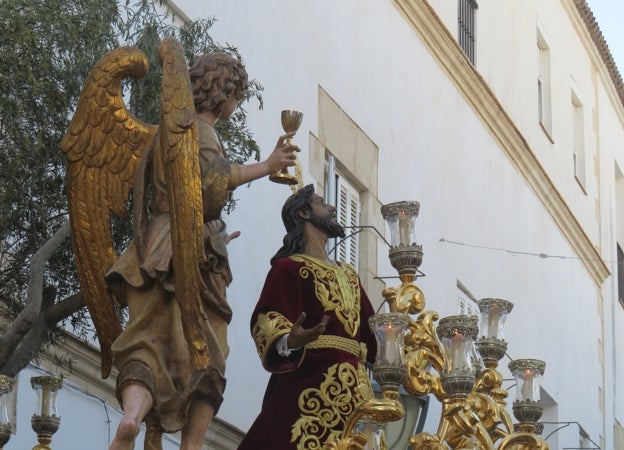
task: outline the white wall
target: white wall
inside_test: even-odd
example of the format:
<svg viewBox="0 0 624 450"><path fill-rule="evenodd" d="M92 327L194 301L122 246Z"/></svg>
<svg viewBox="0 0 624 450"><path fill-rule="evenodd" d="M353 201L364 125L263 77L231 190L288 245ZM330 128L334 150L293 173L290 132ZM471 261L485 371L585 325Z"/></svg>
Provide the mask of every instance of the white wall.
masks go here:
<svg viewBox="0 0 624 450"><path fill-rule="evenodd" d="M501 297L516 303L507 325L509 353L513 358L534 357L548 361L543 386L558 404L559 421L579 421L595 442L604 432L598 390L605 381L599 361L598 339L603 339L602 319L599 313L599 290L542 205L416 35L391 2L367 0L319 1L311 2L279 0L260 2L237 0L204 4L183 0L176 2L192 17L217 16L212 34L218 41L234 43L244 57L250 74L264 85L265 110L250 111L249 124L267 155L280 131L279 110L293 107L304 112L304 122L295 140L302 147L302 161L306 164L306 131L316 133L317 86L322 86L380 148L379 174L379 198L384 203L401 200L420 200L419 234L425 253L422 270L428 275L418 282L428 296L428 307L446 315L456 313L456 282L458 278L478 297ZM239 207L228 220L231 229L243 229L243 236L230 247L235 280L227 295L235 311L231 334L232 353L228 362L228 388L221 417L245 430L258 412L266 377L261 370L248 331L248 316L258 295L269 258L281 242L280 206L290 190L262 179L249 189L238 188ZM530 58L535 47L537 6L556 37L552 44L573 39L568 25L559 37L560 22L568 20L559 2L524 2L520 11L491 2L480 2L480 13L489 9L500 17L491 46L477 56L501 101L509 102L511 113L540 157L544 151L536 130L536 108L532 108L535 82L522 71L523 61ZM591 197L576 202L573 184L565 179L559 185L592 239L599 240L593 202L598 193L596 181L591 185ZM558 181L567 176L561 159L543 157L544 164ZM588 86L590 71L574 77L583 90ZM382 260L378 271L381 276L394 274L388 263ZM451 22L453 12L446 8L439 12L446 24ZM574 442L574 433L561 434L559 443ZM575 56L574 64L590 65L587 58ZM470 245L440 242L441 237ZM497 73L502 63L509 64L504 74ZM262 205L262 221L258 220L258 205ZM560 97L570 90L562 85ZM518 42L527 32L528 42Z"/></svg>

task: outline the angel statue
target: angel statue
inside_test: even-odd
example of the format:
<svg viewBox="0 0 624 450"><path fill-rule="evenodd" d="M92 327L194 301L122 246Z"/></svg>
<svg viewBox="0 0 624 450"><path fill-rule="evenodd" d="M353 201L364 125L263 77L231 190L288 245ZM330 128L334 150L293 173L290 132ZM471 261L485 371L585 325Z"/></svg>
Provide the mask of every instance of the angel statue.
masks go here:
<svg viewBox="0 0 624 450"><path fill-rule="evenodd" d="M225 245L240 232L228 234L220 215L234 188L295 164L296 146L287 142L292 133L281 135L272 153L262 162L244 165L229 163L214 128L215 121L230 119L249 83L244 65L226 53L207 53L198 57L188 70L180 44L173 38L165 38L159 46L159 56L163 69L159 125L145 124L129 113L123 102L120 85L125 76L142 77L147 71L147 59L139 49L124 46L108 53L96 65L86 80L76 111L61 146L67 158L67 187L73 244L78 273L89 311L96 328L102 354L102 377L108 377L113 363L118 370L116 393L124 412L109 450L132 449L142 421L146 423L145 449L162 449L162 433L181 432L181 450L199 450L212 418L223 400L225 363L229 350L225 333L232 314L224 292L232 279ZM111 213L124 217L129 190L133 189L134 239L119 257L115 253L111 229ZM116 306L128 306L128 320L123 330L116 314Z"/></svg>

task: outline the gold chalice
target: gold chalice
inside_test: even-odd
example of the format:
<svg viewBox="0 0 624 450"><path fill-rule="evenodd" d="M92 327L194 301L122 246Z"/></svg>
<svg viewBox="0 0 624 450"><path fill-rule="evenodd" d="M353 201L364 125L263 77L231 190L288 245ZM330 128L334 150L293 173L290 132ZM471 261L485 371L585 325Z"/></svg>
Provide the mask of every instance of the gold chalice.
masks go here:
<svg viewBox="0 0 624 450"><path fill-rule="evenodd" d="M284 132L295 132L298 130L302 120L303 113L293 110L283 110L281 113L281 122ZM281 184L292 185L298 184L299 180L297 176L288 173L287 167L284 168L274 173L269 175L269 179L274 182ZM288 138L285 143L290 143L292 139Z"/></svg>

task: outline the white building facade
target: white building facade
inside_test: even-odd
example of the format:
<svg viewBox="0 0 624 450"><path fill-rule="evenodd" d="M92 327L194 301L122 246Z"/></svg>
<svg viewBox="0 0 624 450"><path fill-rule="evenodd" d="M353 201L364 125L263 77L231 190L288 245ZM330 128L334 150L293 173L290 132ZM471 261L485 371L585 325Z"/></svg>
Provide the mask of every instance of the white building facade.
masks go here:
<svg viewBox="0 0 624 450"><path fill-rule="evenodd" d="M474 307L474 299L492 297L510 300L515 306L506 323L508 355L499 365L512 401L515 392L507 366L511 358L536 358L547 362L542 388L544 435L552 449L577 448L624 449L624 316L622 250L624 246L624 86L585 0L529 0L517 3L494 0L231 0L202 2L175 0L175 7L191 18L216 16L212 37L238 47L250 75L264 86L262 111L248 105L248 122L266 158L281 133L280 110L297 108L305 115L294 142L299 145L304 178L330 199L342 201L348 223L371 226L386 234L379 206L401 200L418 200L421 205L417 234L425 255L421 269L427 275L416 282L427 295L427 308L446 316ZM269 268L269 259L280 246L283 233L279 210L291 190L264 179L234 192L239 204L227 220L230 231L241 230L243 235L229 246L234 281L227 294L233 309L225 400L205 448L232 449L258 413L268 375L262 369L249 332L249 318ZM71 373L43 360L48 370L65 373L72 402L59 396L61 428L53 440L53 448L76 449L73 409L93 413L100 428L88 437L91 449L107 449L105 437L114 431L119 415L111 389L114 382L89 384L90 377L97 378L97 357L73 341L66 350L81 355ZM398 285L387 257L387 247L375 232L368 228L340 249L340 256L356 262L370 298L379 306L383 287ZM24 431L31 412L19 412L18 432L5 449L32 447L33 437ZM430 407L424 429L435 433L439 410ZM21 376L19 395L28 388L28 373ZM84 390L105 401L92 401Z"/></svg>

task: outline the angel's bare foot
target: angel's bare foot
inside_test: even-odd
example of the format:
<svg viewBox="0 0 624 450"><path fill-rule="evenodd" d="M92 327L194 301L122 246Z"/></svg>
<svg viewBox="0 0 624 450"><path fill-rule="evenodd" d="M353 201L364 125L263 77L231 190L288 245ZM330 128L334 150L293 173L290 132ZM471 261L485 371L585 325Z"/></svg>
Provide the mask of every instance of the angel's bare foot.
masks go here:
<svg viewBox="0 0 624 450"><path fill-rule="evenodd" d="M141 424L153 404L150 391L141 384L133 383L129 383L124 387L122 392L124 415L119 424L114 438L108 450L133 450L135 440L140 431Z"/></svg>
<svg viewBox="0 0 624 450"><path fill-rule="evenodd" d="M120 422L114 439L109 448L109 450L132 450L134 447L134 441L140 430L140 422L133 418L129 417L124 417Z"/></svg>

